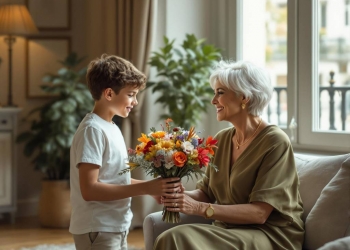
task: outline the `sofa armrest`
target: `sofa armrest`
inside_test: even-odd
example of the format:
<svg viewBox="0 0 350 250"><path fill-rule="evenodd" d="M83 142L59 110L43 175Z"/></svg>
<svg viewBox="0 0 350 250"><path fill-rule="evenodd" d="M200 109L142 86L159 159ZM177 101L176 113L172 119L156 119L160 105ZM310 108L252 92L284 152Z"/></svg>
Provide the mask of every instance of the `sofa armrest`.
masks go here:
<svg viewBox="0 0 350 250"><path fill-rule="evenodd" d="M167 230L178 225L187 224L197 223L206 224L210 224L214 221L213 220L209 220L199 216L195 216L187 215L181 213L180 216L181 222L179 223L166 223L162 221L162 212L160 211L161 212L157 212L149 214L144 220L143 225L143 230L145 245L145 250L152 250L154 242L158 236L158 235Z"/></svg>

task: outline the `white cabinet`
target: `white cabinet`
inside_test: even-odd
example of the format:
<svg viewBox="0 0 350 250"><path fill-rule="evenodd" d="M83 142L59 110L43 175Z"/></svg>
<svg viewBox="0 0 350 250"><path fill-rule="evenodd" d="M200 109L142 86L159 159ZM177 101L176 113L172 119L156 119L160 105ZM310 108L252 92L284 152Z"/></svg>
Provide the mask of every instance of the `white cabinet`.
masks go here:
<svg viewBox="0 0 350 250"><path fill-rule="evenodd" d="M17 193L16 195L16 160L15 141L17 133L17 117L21 109L17 108L0 108L0 213L11 213L11 221L14 222L15 218Z"/></svg>

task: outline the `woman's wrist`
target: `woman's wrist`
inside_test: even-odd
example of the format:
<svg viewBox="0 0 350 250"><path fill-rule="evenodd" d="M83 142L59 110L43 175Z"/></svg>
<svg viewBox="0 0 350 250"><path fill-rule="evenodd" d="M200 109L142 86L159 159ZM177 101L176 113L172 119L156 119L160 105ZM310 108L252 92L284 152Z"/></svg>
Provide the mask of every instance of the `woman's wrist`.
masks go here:
<svg viewBox="0 0 350 250"><path fill-rule="evenodd" d="M204 217L205 217L205 212L208 205L208 203L202 202L198 202L199 204L198 203L197 215Z"/></svg>

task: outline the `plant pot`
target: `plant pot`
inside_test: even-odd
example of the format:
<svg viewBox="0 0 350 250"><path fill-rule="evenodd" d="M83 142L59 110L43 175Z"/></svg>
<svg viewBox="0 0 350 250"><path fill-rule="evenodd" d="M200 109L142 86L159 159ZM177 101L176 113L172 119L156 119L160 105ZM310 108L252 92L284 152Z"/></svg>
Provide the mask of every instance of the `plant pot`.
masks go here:
<svg viewBox="0 0 350 250"><path fill-rule="evenodd" d="M59 228L68 228L70 223L71 208L70 201L70 189L68 180L42 180L42 190L39 203L39 220L40 224L44 227Z"/></svg>

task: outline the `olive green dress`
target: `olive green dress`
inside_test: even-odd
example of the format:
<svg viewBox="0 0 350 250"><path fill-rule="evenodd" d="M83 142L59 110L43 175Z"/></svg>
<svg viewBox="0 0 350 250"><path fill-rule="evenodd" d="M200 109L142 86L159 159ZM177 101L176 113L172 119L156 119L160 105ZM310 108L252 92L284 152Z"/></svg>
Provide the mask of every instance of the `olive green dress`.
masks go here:
<svg viewBox="0 0 350 250"><path fill-rule="evenodd" d="M197 224L190 224L177 226L162 233L157 239L154 246L154 250L163 250L178 249L182 250L225 249L253 250L284 249L289 250L302 249L304 234L304 226L301 216L303 212L302 203L299 193L299 181L294 160L293 150L287 135L276 126L272 125L263 129L253 140L232 166L230 165L231 153L233 149L232 138L235 133L235 128L224 129L217 134L218 146L213 163L218 167L219 171L215 172L214 168L208 168L205 177L197 183L197 187L205 192L212 201L222 205L245 204L258 201L270 204L274 209L264 224L251 224L247 225L231 224L219 221L215 221L213 225Z"/></svg>

